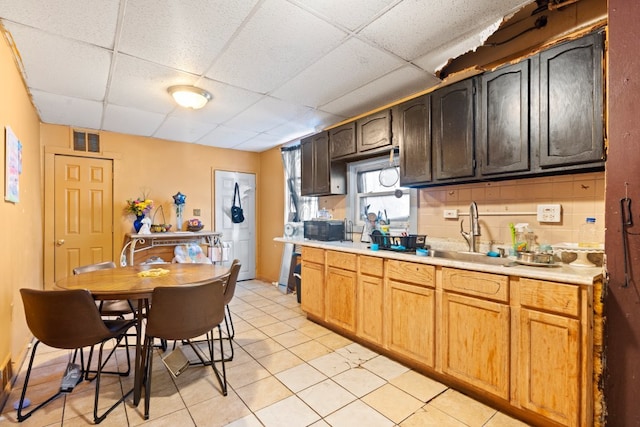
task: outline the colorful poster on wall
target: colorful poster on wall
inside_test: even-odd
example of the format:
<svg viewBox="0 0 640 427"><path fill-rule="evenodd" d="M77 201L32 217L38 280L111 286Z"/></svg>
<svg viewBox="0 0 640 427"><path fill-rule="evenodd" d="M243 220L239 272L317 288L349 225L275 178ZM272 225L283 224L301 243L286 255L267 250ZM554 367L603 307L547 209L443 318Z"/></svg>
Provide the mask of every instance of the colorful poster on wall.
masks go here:
<svg viewBox="0 0 640 427"><path fill-rule="evenodd" d="M6 161L5 190L5 200L10 202L17 203L19 202L19 176L22 171L22 144L8 125L5 129L5 157Z"/></svg>

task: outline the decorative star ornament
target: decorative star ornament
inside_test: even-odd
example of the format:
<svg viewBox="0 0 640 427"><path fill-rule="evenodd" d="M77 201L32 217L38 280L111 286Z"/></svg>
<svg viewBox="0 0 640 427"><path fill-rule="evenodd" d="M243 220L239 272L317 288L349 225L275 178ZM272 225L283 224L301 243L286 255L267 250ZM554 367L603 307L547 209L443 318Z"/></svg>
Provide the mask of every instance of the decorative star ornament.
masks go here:
<svg viewBox="0 0 640 427"><path fill-rule="evenodd" d="M174 203L179 206L185 204L186 200L186 195L185 195L180 192L179 192L174 195L173 194Z"/></svg>

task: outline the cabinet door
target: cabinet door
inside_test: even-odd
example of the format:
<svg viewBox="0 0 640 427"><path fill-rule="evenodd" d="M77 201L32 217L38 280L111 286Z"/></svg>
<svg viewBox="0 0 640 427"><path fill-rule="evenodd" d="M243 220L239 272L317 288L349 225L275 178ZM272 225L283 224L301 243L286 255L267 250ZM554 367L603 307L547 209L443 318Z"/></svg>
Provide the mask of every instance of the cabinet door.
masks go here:
<svg viewBox="0 0 640 427"><path fill-rule="evenodd" d="M403 186L430 182L432 178L431 165L431 133L430 96L426 95L403 103L395 107L393 111L393 138L398 140L400 156L400 184Z"/></svg>
<svg viewBox="0 0 640 427"><path fill-rule="evenodd" d="M475 173L474 142L474 79L467 79L438 90L432 93L432 128L433 134L432 139L434 146L435 174L436 180L444 180L473 177Z"/></svg>
<svg viewBox="0 0 640 427"><path fill-rule="evenodd" d="M325 312L326 321L330 323L352 332L356 332L356 295L357 273L354 271L350 271L328 266L326 279Z"/></svg>
<svg viewBox="0 0 640 427"><path fill-rule="evenodd" d="M580 414L579 394L580 386L580 325L579 320L521 308L520 321L521 329L519 351L520 363L518 381L520 404L524 407L551 419L563 425L572 426L579 426ZM591 386L587 383L584 387Z"/></svg>
<svg viewBox="0 0 640 427"><path fill-rule="evenodd" d="M482 175L492 175L523 171L528 171L530 166L529 123L529 60L523 60L522 62L508 66L492 72L483 74L481 78L479 131L478 140L480 171Z"/></svg>
<svg viewBox="0 0 640 427"><path fill-rule="evenodd" d="M312 137L301 139L301 196L314 195L314 172L313 168L314 158L313 140Z"/></svg>
<svg viewBox="0 0 640 427"><path fill-rule="evenodd" d="M434 367L435 343L435 293L433 289L388 279L386 301L386 326L387 348L408 357L429 367Z"/></svg>
<svg viewBox="0 0 640 427"><path fill-rule="evenodd" d="M303 257L301 272L301 309L310 314L322 319L324 318L324 285L324 265L305 261Z"/></svg>
<svg viewBox="0 0 640 427"><path fill-rule="evenodd" d="M356 142L356 125L355 121L340 126L330 130L329 131L330 156L332 160L355 154L357 149Z"/></svg>
<svg viewBox="0 0 640 427"><path fill-rule="evenodd" d="M510 310L508 305L444 292L442 308L442 328L441 343L443 366L443 372L506 400L509 399Z"/></svg>
<svg viewBox="0 0 640 427"><path fill-rule="evenodd" d="M387 109L370 115L356 121L357 139L358 152L360 153L392 145L391 132L391 110Z"/></svg>
<svg viewBox="0 0 640 427"><path fill-rule="evenodd" d="M599 162L603 157L604 144L603 135L603 45L602 34L598 33L556 46L539 54L540 80L540 167L545 168L593 162Z"/></svg>
<svg viewBox="0 0 640 427"><path fill-rule="evenodd" d="M329 154L329 141L327 132L323 132L314 136L313 135L314 167L314 194L329 194L331 191L331 168Z"/></svg>

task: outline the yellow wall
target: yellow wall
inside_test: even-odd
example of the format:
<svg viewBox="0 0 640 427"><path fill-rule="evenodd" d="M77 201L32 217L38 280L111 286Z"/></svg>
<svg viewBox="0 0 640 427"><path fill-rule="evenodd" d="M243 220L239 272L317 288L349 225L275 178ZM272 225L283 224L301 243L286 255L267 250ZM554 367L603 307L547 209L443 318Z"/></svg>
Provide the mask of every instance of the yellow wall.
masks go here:
<svg viewBox="0 0 640 427"><path fill-rule="evenodd" d="M258 230L258 252L260 256L261 276L271 282L278 281L283 247L281 243L274 242L272 238L283 236L284 228L284 172L280 149L279 147L260 153L260 181L258 198L257 202L262 207L261 211L260 226Z"/></svg>
<svg viewBox="0 0 640 427"><path fill-rule="evenodd" d="M256 226L257 232L256 253L257 277L269 281L277 280L278 271L273 268L277 258L278 269L280 252L271 247L268 237L282 235L284 178L278 147L261 153L216 148L199 145L100 131L100 140L103 153L98 156L114 159L114 261L119 259L125 234L131 231L133 217L122 212L128 199L135 198L144 194L153 200L156 208L162 204L166 222L176 225L176 214L172 196L179 191L187 196L183 216L184 221L194 216L193 209L201 209L200 218L207 228L214 228L214 200L213 175L215 170L233 171L256 174ZM41 133L45 154L45 174L51 173L55 154L72 154L72 127L42 124ZM52 259L54 239L50 216L46 216L45 232L45 284L53 284L52 269L47 260ZM267 253L261 250L261 246L267 247ZM161 222L158 216L155 223Z"/></svg>
<svg viewBox="0 0 640 427"><path fill-rule="evenodd" d="M4 128L9 125L22 144L22 173L19 178L19 203L6 202L3 197L0 203L0 218L2 219L0 253L0 270L3 276L0 282L0 369L4 368L10 358L14 363L20 358L19 354L26 346L28 338L28 329L25 324L19 289L24 287L35 288L42 287L43 270L42 237L42 218L43 214L41 185L42 181L39 126L39 120L13 59L13 55L5 39L0 40L0 112L0 121L3 142L0 151L0 157L2 165L2 188L4 193L5 181L5 157Z"/></svg>

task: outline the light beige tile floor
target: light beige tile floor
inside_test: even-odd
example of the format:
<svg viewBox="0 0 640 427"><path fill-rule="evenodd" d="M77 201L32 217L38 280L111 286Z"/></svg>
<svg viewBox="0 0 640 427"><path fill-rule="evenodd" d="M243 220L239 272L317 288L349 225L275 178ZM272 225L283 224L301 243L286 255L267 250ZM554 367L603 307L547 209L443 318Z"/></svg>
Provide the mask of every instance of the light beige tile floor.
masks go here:
<svg viewBox="0 0 640 427"><path fill-rule="evenodd" d="M258 281L239 282L231 307L236 331L234 360L227 363L228 395L223 397L211 367L191 367L175 379L160 360L161 352L157 349L153 366L150 419L143 420L143 402L137 407L133 406L130 398L116 408L101 425L108 426L233 426L237 427L354 426L397 426L406 427L429 426L485 426L520 427L526 425L402 365L307 320L293 295L284 295L271 285ZM92 424L94 383L83 382L71 393L55 400L20 425L26 426L76 426ZM28 397L35 402L57 389L69 356L68 352L42 347L37 353ZM132 386L132 377L104 375L101 387L100 407L104 408ZM13 403L19 399L25 370L24 365L0 417L0 427L17 424ZM125 349L118 349L115 362L124 367Z"/></svg>

